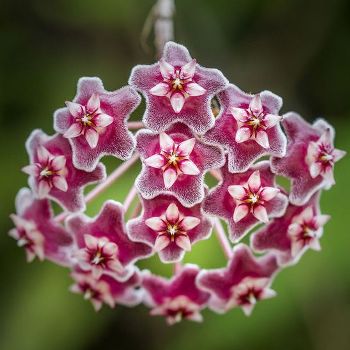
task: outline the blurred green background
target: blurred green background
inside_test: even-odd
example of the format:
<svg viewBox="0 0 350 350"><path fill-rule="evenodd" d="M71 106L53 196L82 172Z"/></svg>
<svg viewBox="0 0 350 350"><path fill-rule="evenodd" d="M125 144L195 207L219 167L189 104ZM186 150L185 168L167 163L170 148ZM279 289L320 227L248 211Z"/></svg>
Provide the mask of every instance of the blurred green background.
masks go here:
<svg viewBox="0 0 350 350"><path fill-rule="evenodd" d="M104 309L98 314L80 297L67 292L70 281L67 271L47 262L26 264L24 254L6 234L12 225L7 216L14 210L14 198L19 188L26 185L26 177L19 169L28 162L23 143L33 128L41 128L52 134L52 112L75 95L76 82L80 76L100 76L110 91L126 84L131 68L138 63L152 63L154 54L142 52L139 40L144 21L154 0L26 0L6 0L1 3L0 60L0 149L2 162L0 176L1 247L0 262L0 350L31 350L154 349L326 349L350 349L350 235L348 222L350 190L347 183L350 170L349 156L336 166L337 186L322 196L323 211L332 215L332 220L326 225L322 253L308 252L297 266L287 269L280 274L274 284L279 297L259 304L251 317L247 319L239 309L222 316L206 311L204 324L185 323L168 328L162 319L148 316L148 310L141 306L131 309L118 307L114 310ZM346 0L319 1L283 0L176 0L176 40L185 44L203 66L220 68L230 81L251 92L269 89L284 97L283 111L296 110L309 120L323 116L337 128L337 148L349 150L350 114L350 2ZM224 259L213 236L209 241L198 243L188 259L207 267L224 265ZM127 175L89 207L89 213L95 214L106 197L123 200L132 179ZM162 267L155 257L147 264L158 272L169 273L169 267ZM114 168L119 162L107 159L109 169Z"/></svg>

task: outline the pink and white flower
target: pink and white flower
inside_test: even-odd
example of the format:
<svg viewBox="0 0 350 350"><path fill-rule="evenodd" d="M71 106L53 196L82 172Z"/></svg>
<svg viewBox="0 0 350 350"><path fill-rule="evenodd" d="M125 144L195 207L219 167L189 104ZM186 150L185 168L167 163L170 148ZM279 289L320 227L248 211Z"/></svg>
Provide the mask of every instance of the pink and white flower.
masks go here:
<svg viewBox="0 0 350 350"><path fill-rule="evenodd" d="M147 271L143 272L143 280L142 285L145 291L145 297L144 301L146 305L152 308L150 315L160 315L165 317L168 324L172 325L185 319L201 323L202 319L201 310L206 307L209 298L209 294L197 288L195 281L200 270L196 265L188 264L181 268L170 280L154 275Z"/></svg>
<svg viewBox="0 0 350 350"><path fill-rule="evenodd" d="M96 217L90 218L82 214L77 214L69 216L66 220L66 226L69 232L71 232L74 238L76 246L73 256L76 260L76 265L84 271L91 271L92 275L97 278L104 274L109 275L121 281L126 280L134 271L134 267L133 263L139 260L150 256L152 252L148 245L141 243L136 243L130 240L126 233L124 221L124 210L122 205L114 201L110 200L105 203L100 212Z"/></svg>
<svg viewBox="0 0 350 350"><path fill-rule="evenodd" d="M197 175L201 172L196 165L190 159L190 155L194 147L196 142L195 138L188 139L178 144L175 143L171 137L164 132L159 135L160 152L159 153L145 159L144 162L146 165L163 171L164 186L168 189L172 187L172 186L181 174L190 175Z"/></svg>
<svg viewBox="0 0 350 350"><path fill-rule="evenodd" d="M195 138L191 130L183 124L175 124L168 130L159 134L146 130L139 131L136 136L137 142L137 149L143 162L143 168L135 183L144 198L150 199L160 194L173 194L184 206L192 206L200 202L204 196L204 174L211 169L221 167L224 163L224 157L222 149L216 146L206 144Z"/></svg>
<svg viewBox="0 0 350 350"><path fill-rule="evenodd" d="M323 233L323 227L329 219L329 216L320 214L319 202L320 198L319 193L315 193L309 201L302 206L289 205L284 216L273 220L266 226L257 231L251 238L251 245L254 250L258 252L274 252L278 258L279 265L288 265L297 263L305 251L309 249L320 250L320 245L319 240Z"/></svg>
<svg viewBox="0 0 350 350"><path fill-rule="evenodd" d="M85 300L90 300L96 312L99 311L104 304L106 304L112 308L114 308L116 304L132 307L138 305L142 300L142 292L137 289L141 284L141 278L137 269L126 281L119 281L108 275L103 275L99 278L94 278L91 274L78 270L70 274L75 282L70 288L73 293L82 294Z"/></svg>
<svg viewBox="0 0 350 350"><path fill-rule="evenodd" d="M219 313L223 313L235 307L241 307L246 315L250 315L257 301L275 296L275 292L270 289L271 282L278 270L276 258L273 254L266 255L258 258L254 256L249 248L243 244L239 244L234 249L233 255L226 268L210 270L202 270L199 274L196 281L198 288L210 293L209 307L213 310Z"/></svg>
<svg viewBox="0 0 350 350"><path fill-rule="evenodd" d="M308 123L296 113L291 112L286 114L283 119L282 124L287 135L288 140L288 144L286 156L282 158L277 158L273 157L271 161L271 168L274 173L287 177L291 179L291 191L289 198L292 204L301 206L306 203L311 197L315 193L321 189L329 189L334 183L333 171L334 163L345 156L346 152L340 150L334 149L333 143L334 135L334 130L326 121L319 119L312 126Z"/></svg>
<svg viewBox="0 0 350 350"><path fill-rule="evenodd" d="M227 88L218 95L218 97L222 110L220 114L217 118L214 127L205 134L204 139L208 142L224 146L228 153L228 167L230 172L244 172L258 159L263 156L270 155L281 157L285 156L287 143L286 138L282 131L280 124L282 117L278 115L280 109L282 105L282 99L269 91L264 91L255 95L245 93L231 83Z"/></svg>
<svg viewBox="0 0 350 350"><path fill-rule="evenodd" d="M170 103L175 113L180 113L185 103L186 99L192 96L200 96L206 93L206 89L193 81L196 68L196 60L194 59L182 66L176 67L167 62L162 58L159 62L159 69L163 79L163 81L159 83L149 90L151 94L157 96L165 96L170 99Z"/></svg>
<svg viewBox="0 0 350 350"><path fill-rule="evenodd" d="M104 89L102 81L98 78L81 78L78 83L77 93L72 102L66 102L67 108L58 109L55 113L54 118L54 129L68 139L72 147L73 155L73 162L76 168L88 171L92 171L97 165L100 159L106 155L111 155L121 159L126 159L130 157L134 149L135 145L134 139L127 126L127 119L140 103L140 97L134 89L128 86L122 88L113 92L109 92Z"/></svg>
<svg viewBox="0 0 350 350"><path fill-rule="evenodd" d="M24 172L30 175L28 181L31 188L38 198L48 198L54 200L66 210L71 212L85 210L84 189L88 184L96 183L104 179L106 175L104 165L100 163L93 172L88 172L81 170L75 168L72 162L72 153L71 148L67 140L58 134L51 136L46 135L42 130L34 130L26 142L26 146L30 161L30 165L23 168Z"/></svg>
<svg viewBox="0 0 350 350"><path fill-rule="evenodd" d="M143 213L137 218L130 220L127 225L127 231L131 240L142 242L151 246L154 252L157 252L162 262L167 263L180 261L183 257L185 253L191 250L193 244L200 240L209 238L211 232L212 224L208 217L202 213L201 205L196 205L190 208L184 207L174 197L167 195L162 195L150 200L142 199L143 209Z"/></svg>
<svg viewBox="0 0 350 350"><path fill-rule="evenodd" d="M164 131L172 124L179 121L186 124L197 133L202 134L213 127L215 120L210 105L211 100L220 90L224 89L228 82L219 70L204 68L198 65L194 59L192 59L187 49L183 46L169 41L164 48L163 56L158 63L151 65L139 65L133 68L129 81L129 84L141 92L146 98L147 107L143 119L144 124L151 129L158 131Z"/></svg>
<svg viewBox="0 0 350 350"><path fill-rule="evenodd" d="M233 174L229 172L225 166L221 170L223 180L214 188L210 191L204 202L204 211L209 214L219 216L229 223L230 239L234 242L239 241L246 233L260 222L266 223L270 218L277 217L281 217L284 213L288 204L287 196L276 186L274 174L270 170L270 161L261 161L253 166L245 172Z"/></svg>
<svg viewBox="0 0 350 350"><path fill-rule="evenodd" d="M280 189L273 187L264 187L261 185L260 172L261 171L257 170L250 175L246 184L240 185L232 185L228 187L228 191L232 197L236 200L236 205L233 216L233 219L235 223L239 222L250 213L257 219L265 223L269 220L265 205L269 201L273 199L280 191Z"/></svg>
<svg viewBox="0 0 350 350"><path fill-rule="evenodd" d="M16 227L10 230L9 235L17 241L17 245L25 249L28 262L32 262L36 256L40 260L48 259L62 266L70 266L71 262L69 256L72 243L72 239L68 233L64 229L64 228L54 221L52 209L48 200L45 199L41 200L35 199L30 190L26 188L22 188L18 193L16 199L16 214L12 214L11 217Z"/></svg>

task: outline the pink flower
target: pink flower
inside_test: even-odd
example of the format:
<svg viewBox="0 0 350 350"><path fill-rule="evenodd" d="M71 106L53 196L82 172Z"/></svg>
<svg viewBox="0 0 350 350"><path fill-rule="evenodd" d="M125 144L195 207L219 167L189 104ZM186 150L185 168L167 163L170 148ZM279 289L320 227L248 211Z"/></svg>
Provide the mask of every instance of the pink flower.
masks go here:
<svg viewBox="0 0 350 350"><path fill-rule="evenodd" d="M215 126L205 134L204 139L208 142L224 146L228 153L228 167L230 172L244 172L259 158L266 155L272 155L277 157L281 157L285 156L287 143L286 138L281 129L280 124L281 117L278 114L282 104L282 99L269 91L264 91L255 95L246 94L234 85L230 84L227 88L218 95L222 110L218 118L216 119Z"/></svg>
<svg viewBox="0 0 350 350"><path fill-rule="evenodd" d="M312 126L295 113L287 113L284 117L282 124L287 135L288 141L287 152L285 158L272 158L271 164L271 168L274 173L291 178L291 192L289 198L292 204L299 205L305 204L313 194L323 188L328 189L334 184L333 171L334 163L343 157L346 153L340 150L334 149L333 143L334 135L334 130L328 123L323 120L317 120Z"/></svg>
<svg viewBox="0 0 350 350"><path fill-rule="evenodd" d="M195 282L197 276L200 270L196 265L187 264L169 280L158 276L153 275L146 270L143 274L143 280L142 284L145 291L145 304L152 308L151 315L160 315L165 317L168 324L172 325L179 322L184 319L199 322L203 321L200 312L206 305L209 298L209 294L197 288Z"/></svg>
<svg viewBox="0 0 350 350"><path fill-rule="evenodd" d="M227 81L220 71L201 67L191 57L188 51L185 47L169 41L165 46L163 56L158 63L149 66L141 65L134 67L129 80L129 84L139 90L146 98L147 107L143 120L147 127L157 131L162 131L166 129L175 122L179 121L185 123L197 133L202 134L211 128L214 124L215 120L211 110L210 103L215 94L227 86Z"/></svg>
<svg viewBox="0 0 350 350"><path fill-rule="evenodd" d="M16 227L10 230L9 235L17 240L18 246L25 249L28 263L36 257L40 260L48 259L62 266L70 266L70 262L69 255L72 244L72 240L68 233L59 224L54 221L52 209L48 200L38 200L34 198L30 190L26 188L22 188L18 193L16 199L16 214L12 214L11 217Z"/></svg>
<svg viewBox="0 0 350 350"><path fill-rule="evenodd" d="M279 265L295 264L307 249L320 250L319 240L323 232L323 227L330 218L328 215L321 215L319 205L319 194L317 193L306 203L302 206L289 205L285 214L283 217L274 219L270 224L256 232L252 237L251 245L255 251L262 252L270 251L277 253Z"/></svg>
<svg viewBox="0 0 350 350"><path fill-rule="evenodd" d="M210 270L202 270L197 277L197 287L210 293L211 297L209 303L209 307L213 310L219 313L223 313L235 307L241 307L246 315L250 315L257 301L275 296L276 293L270 289L271 282L278 269L275 256L272 254L263 256L258 258L254 257L249 248L243 244L239 244L234 249L234 253L226 268Z"/></svg>
<svg viewBox="0 0 350 350"><path fill-rule="evenodd" d="M130 220L127 225L127 231L130 238L135 241L139 241L149 245L158 253L162 262L167 263L180 261L186 252L190 251L193 244L200 240L206 239L210 236L212 225L211 221L202 212L201 205L196 205L190 208L183 207L174 197L167 195L162 195L150 200L142 199L143 208L143 212L138 218Z"/></svg>
<svg viewBox="0 0 350 350"><path fill-rule="evenodd" d="M75 282L70 289L73 293L82 294L85 300L90 300L95 310L99 311L104 303L113 308L114 308L116 304L124 305L129 307L138 305L142 300L142 292L136 288L140 286L141 282L141 278L137 269L126 281L119 281L108 275L103 275L99 278L94 278L91 274L77 270L72 273L71 275Z"/></svg>
<svg viewBox="0 0 350 350"><path fill-rule="evenodd" d="M29 185L38 198L48 198L53 200L60 204L63 208L69 211L79 211L85 209L84 195L83 191L85 186L102 180L106 177L104 165L100 163L93 172L88 172L76 169L72 163L72 157L71 148L67 140L58 134L51 136L46 135L42 130L34 130L26 142L26 146L30 161L30 165L23 168L22 170L29 175Z"/></svg>
<svg viewBox="0 0 350 350"><path fill-rule="evenodd" d="M150 199L160 194L173 194L184 206L191 206L200 202L204 196L204 176L207 171L211 169L221 167L224 163L224 157L223 152L219 147L206 144L194 138L193 134L189 128L182 124L177 124L159 135L147 130L143 130L139 131L136 137L137 141L137 149L143 162L143 168L135 183L144 198Z"/></svg>
<svg viewBox="0 0 350 350"><path fill-rule="evenodd" d="M94 277L98 278L103 274L107 274L119 280L126 280L134 271L133 263L138 260L147 257L151 255L151 250L149 246L142 243L136 243L130 240L126 234L124 220L124 209L120 203L110 200L105 203L100 212L96 217L91 219L82 214L72 215L66 219L66 225L68 230L74 237L76 246L76 250L73 255L76 259L77 266L84 271L91 271Z"/></svg>
<svg viewBox="0 0 350 350"><path fill-rule="evenodd" d="M260 172L261 171L257 170L250 175L246 184L242 185L232 185L228 187L228 191L232 197L236 201L236 205L233 216L234 223L237 223L251 213L257 220L267 223L269 219L266 209L266 203L276 197L277 194L280 193L280 189L273 187L264 187L261 185Z"/></svg>
<svg viewBox="0 0 350 350"><path fill-rule="evenodd" d="M186 98L193 96L200 96L206 93L206 89L205 89L193 81L194 76L196 69L196 60L194 59L182 66L176 67L167 62L162 58L159 62L159 69L163 79L163 80L148 91L153 95L158 96L165 96L169 98L172 107L175 113L180 113L185 103Z"/></svg>
<svg viewBox="0 0 350 350"><path fill-rule="evenodd" d="M204 203L204 211L212 215L216 215L226 220L229 224L230 237L233 242L237 242L251 229L260 222L268 222L269 218L282 216L286 209L288 202L287 198L276 185L273 174L270 169L270 165L269 161L262 161L257 163L244 173L231 174L225 167L221 169L222 173L223 179L217 186L210 191Z"/></svg>
<svg viewBox="0 0 350 350"><path fill-rule="evenodd" d="M99 78L81 78L78 83L77 92L73 102L66 102L67 108L58 109L55 113L54 118L54 129L68 139L72 147L73 153L73 163L77 168L88 171L92 171L97 165L100 159L106 155L111 155L121 159L126 159L130 157L134 149L135 144L133 136L128 130L126 122L129 116L136 108L140 102L140 97L134 89L128 86L122 88L113 92L109 92L104 89L102 82Z"/></svg>

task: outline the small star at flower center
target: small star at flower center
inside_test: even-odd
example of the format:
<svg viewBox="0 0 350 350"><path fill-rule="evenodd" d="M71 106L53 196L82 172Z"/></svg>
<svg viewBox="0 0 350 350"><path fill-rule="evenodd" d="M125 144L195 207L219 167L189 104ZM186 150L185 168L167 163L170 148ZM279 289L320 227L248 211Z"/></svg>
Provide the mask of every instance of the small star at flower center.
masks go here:
<svg viewBox="0 0 350 350"><path fill-rule="evenodd" d="M304 225L303 230L303 237L307 238L311 238L315 236L315 232L311 228L306 225Z"/></svg>
<svg viewBox="0 0 350 350"><path fill-rule="evenodd" d="M257 300L256 296L254 292L255 291L250 291L248 295L246 297L247 302L250 302L248 303L253 305L256 304Z"/></svg>
<svg viewBox="0 0 350 350"><path fill-rule="evenodd" d="M177 225L174 225L168 224L167 231L172 237L175 236L178 231L178 229Z"/></svg>
<svg viewBox="0 0 350 350"><path fill-rule="evenodd" d="M332 159L333 161L333 156L330 154L324 153L320 158L321 162L327 163L331 161Z"/></svg>
<svg viewBox="0 0 350 350"><path fill-rule="evenodd" d="M93 116L89 114L85 114L81 119L82 120L80 120L83 125L84 123L84 126L91 126L92 124L91 120Z"/></svg>
<svg viewBox="0 0 350 350"><path fill-rule="evenodd" d="M248 203L255 204L259 201L259 195L254 193L251 193L248 198L247 201Z"/></svg>
<svg viewBox="0 0 350 350"><path fill-rule="evenodd" d="M102 255L101 251L97 251L91 262L93 264L98 265L102 262L103 262L105 258Z"/></svg>
<svg viewBox="0 0 350 350"><path fill-rule="evenodd" d="M261 121L258 117L254 116L252 116L252 118L248 121L248 125L252 126L255 129L261 126Z"/></svg>
<svg viewBox="0 0 350 350"><path fill-rule="evenodd" d="M41 169L40 176L43 177L48 177L54 174L54 172L47 167L45 168L42 170Z"/></svg>
<svg viewBox="0 0 350 350"><path fill-rule="evenodd" d="M182 90L183 88L183 81L179 78L177 78L172 81L172 86L174 90Z"/></svg>

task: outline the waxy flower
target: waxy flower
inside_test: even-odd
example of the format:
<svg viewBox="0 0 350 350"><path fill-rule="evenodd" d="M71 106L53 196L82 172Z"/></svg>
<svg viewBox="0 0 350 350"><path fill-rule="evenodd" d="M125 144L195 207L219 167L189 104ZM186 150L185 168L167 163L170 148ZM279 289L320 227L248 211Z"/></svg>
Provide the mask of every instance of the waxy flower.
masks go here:
<svg viewBox="0 0 350 350"><path fill-rule="evenodd" d="M48 200L45 199L41 200L35 199L30 190L26 188L22 188L18 193L16 199L16 214L12 214L11 217L16 227L10 230L9 235L17 240L18 246L25 249L28 263L36 257L40 260L48 259L62 266L70 266L70 261L69 254L72 244L72 240L70 236L64 229L64 228L54 221L52 209Z"/></svg>
<svg viewBox="0 0 350 350"><path fill-rule="evenodd" d="M267 161L261 161L244 173L232 174L225 168L221 169L223 179L214 189L210 191L204 202L204 209L207 213L218 216L226 220L229 224L230 237L233 242L237 242L252 228L260 222L268 222L269 218L282 216L286 209L288 202L287 198L276 185L273 174L270 169L270 163Z"/></svg>
<svg viewBox="0 0 350 350"><path fill-rule="evenodd" d="M128 237L125 230L124 217L124 210L122 204L110 200L106 202L98 215L92 219L82 214L72 215L66 219L66 223L67 229L73 234L76 245L76 250L73 256L76 260L76 265L84 271L91 271L93 276L97 278L103 274L107 274L119 280L126 280L134 271L133 262L151 255L151 248L145 244L132 242Z"/></svg>
<svg viewBox="0 0 350 350"><path fill-rule="evenodd" d="M157 96L165 96L169 98L172 107L175 113L180 113L185 103L186 98L193 96L200 96L206 93L206 89L205 89L193 81L196 68L196 60L194 59L181 67L175 67L169 63L168 63L162 58L159 62L159 69L163 79L163 82L159 83L149 90L151 94Z"/></svg>
<svg viewBox="0 0 350 350"><path fill-rule="evenodd" d="M319 194L317 193L304 206L299 206L289 205L285 214L283 217L274 219L270 224L257 231L251 238L251 245L254 250L260 252L272 251L276 253L280 265L295 264L307 249L320 250L320 245L319 240L323 233L323 227L330 218L328 215L321 215L319 205Z"/></svg>
<svg viewBox="0 0 350 350"><path fill-rule="evenodd" d="M106 155L111 155L121 159L126 159L130 157L134 149L135 144L133 136L128 130L127 123L130 113L132 113L140 103L140 97L134 89L128 86L122 88L113 92L109 92L104 89L102 82L99 78L81 78L78 83L77 93L72 102L66 102L67 108L58 109L55 113L54 118L54 129L68 139L72 147L73 153L73 163L77 168L88 171L92 171L97 165L100 159Z"/></svg>
<svg viewBox="0 0 350 350"><path fill-rule="evenodd" d="M112 308L114 308L116 304L132 307L138 305L142 300L142 292L138 288L141 284L141 278L137 269L126 281L119 281L108 275L104 275L97 279L90 274L82 271L76 270L71 275L75 282L70 288L73 293L82 294L85 300L90 300L95 310L98 312L105 303Z"/></svg>
<svg viewBox="0 0 350 350"><path fill-rule="evenodd" d="M235 247L233 255L226 268L211 270L202 270L197 277L197 286L211 294L211 298L209 302L209 307L219 313L223 313L235 307L241 307L246 315L250 315L257 301L273 297L277 294L269 288L274 276L278 269L276 259L273 254L257 258L253 256L250 249L242 243Z"/></svg>
<svg viewBox="0 0 350 350"><path fill-rule="evenodd" d="M287 152L285 158L272 158L271 164L271 168L273 172L279 175L285 176L291 179L291 192L289 198L293 205L302 205L306 203L314 193L323 188L328 189L334 184L333 171L334 164L345 155L345 152L334 148L333 144L334 132L333 128L324 120L317 120L312 126L308 123L297 114L292 112L285 115L282 124L287 135L288 141Z"/></svg>
<svg viewBox="0 0 350 350"><path fill-rule="evenodd" d="M204 139L206 141L224 146L228 153L228 167L230 172L244 172L259 158L266 155L272 155L277 157L281 157L285 156L287 143L286 138L281 129L280 124L281 117L278 114L282 104L282 99L269 91L264 91L255 95L246 94L234 85L230 84L227 88L218 95L222 110L215 123L215 126L205 134Z"/></svg>
<svg viewBox="0 0 350 350"><path fill-rule="evenodd" d="M200 312L206 305L209 298L209 294L197 288L195 281L200 269L195 265L186 264L170 280L154 275L147 271L143 272L143 280L142 285L145 291L145 304L152 308L151 315L160 315L165 317L168 324L172 325L179 322L184 319L199 322L203 321Z"/></svg>
<svg viewBox="0 0 350 350"><path fill-rule="evenodd" d="M30 165L21 169L30 176L28 181L31 188L39 198L48 198L55 201L68 211L79 211L85 209L84 192L84 187L89 184L95 183L104 179L106 175L104 165L100 163L93 172L88 172L76 169L72 163L72 155L71 148L67 140L58 134L51 136L46 135L42 130L34 130L26 142L26 146L30 161Z"/></svg>
<svg viewBox="0 0 350 350"><path fill-rule="evenodd" d="M202 213L201 205L196 205L190 208L183 207L173 196L165 195L161 195L151 200L141 199L143 206L143 213L137 218L130 220L127 225L127 231L130 238L135 241L140 241L152 246L153 250L158 253L162 262L167 263L180 261L186 252L191 250L191 245L200 240L207 239L211 232L212 224L208 217Z"/></svg>
<svg viewBox="0 0 350 350"><path fill-rule="evenodd" d="M136 185L144 198L149 199L153 198L158 195L166 193L173 194L184 206L191 206L201 201L204 196L204 176L207 171L211 169L221 167L224 163L224 158L223 151L219 147L206 144L194 138L193 134L189 128L182 124L176 124L168 130L159 134L146 130L142 130L137 133L137 149L143 162L143 168L136 181Z"/></svg>
<svg viewBox="0 0 350 350"><path fill-rule="evenodd" d="M179 121L186 124L196 132L201 134L213 127L215 120L210 107L210 103L215 94L224 89L228 82L221 72L215 69L204 68L198 65L194 59L192 59L188 51L185 47L169 41L165 46L163 56L158 63L151 65L140 65L133 68L129 81L129 84L139 90L146 97L147 108L143 117L143 120L146 126L157 131L163 131L175 122Z"/></svg>

